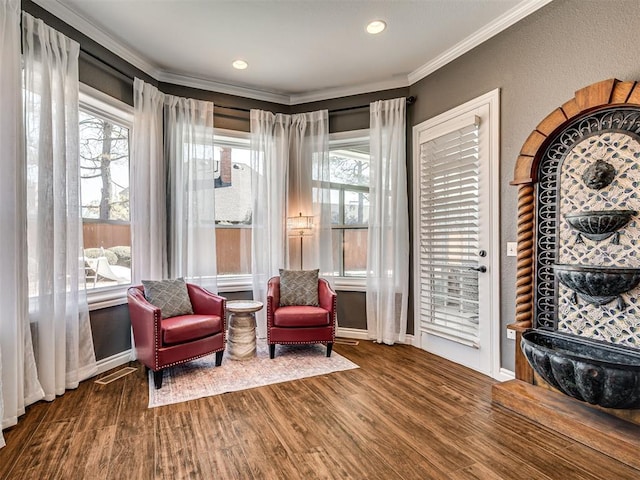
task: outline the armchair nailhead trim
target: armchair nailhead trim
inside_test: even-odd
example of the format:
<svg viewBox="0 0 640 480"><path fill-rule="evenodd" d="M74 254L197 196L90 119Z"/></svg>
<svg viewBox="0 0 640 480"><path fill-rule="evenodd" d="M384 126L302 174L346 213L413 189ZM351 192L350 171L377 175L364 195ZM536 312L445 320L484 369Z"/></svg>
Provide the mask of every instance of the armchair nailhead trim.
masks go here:
<svg viewBox="0 0 640 480"><path fill-rule="evenodd" d="M335 295L334 294L332 303L333 307L333 313L332 311L333 316L332 329L332 335L335 339L336 331L335 331L337 320L337 295Z"/></svg>
<svg viewBox="0 0 640 480"><path fill-rule="evenodd" d="M321 341L283 341L275 342L275 344L280 345L284 345L289 344L293 345L312 344L322 344L326 345L327 343L331 343L331 341L325 340Z"/></svg>
<svg viewBox="0 0 640 480"><path fill-rule="evenodd" d="M271 344L270 334L271 320L273 314L272 309L272 297L268 297L267 300L267 344Z"/></svg>
<svg viewBox="0 0 640 480"><path fill-rule="evenodd" d="M226 341L227 319L226 314L226 300L227 299L223 298L222 303L222 307L221 318L223 325L222 331L223 341L223 350L227 342Z"/></svg>
<svg viewBox="0 0 640 480"><path fill-rule="evenodd" d="M154 342L155 362L155 366L157 370L159 363L158 353L158 349L159 345L158 345L160 333L161 333L159 326L159 320L157 312L158 311L154 312Z"/></svg>
<svg viewBox="0 0 640 480"><path fill-rule="evenodd" d="M162 367L163 369L169 367L177 365L191 361L211 354L216 353L225 349L225 347L223 344L223 348L218 349L213 351L198 355L193 356L188 358L165 365Z"/></svg>

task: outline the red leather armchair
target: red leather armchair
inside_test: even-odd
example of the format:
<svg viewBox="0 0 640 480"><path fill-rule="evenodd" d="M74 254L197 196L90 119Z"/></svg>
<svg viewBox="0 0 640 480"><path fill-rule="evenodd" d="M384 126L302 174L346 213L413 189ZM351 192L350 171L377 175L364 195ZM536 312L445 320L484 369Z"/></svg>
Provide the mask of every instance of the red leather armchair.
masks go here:
<svg viewBox="0 0 640 480"><path fill-rule="evenodd" d="M164 368L189 361L216 352L216 367L221 364L225 346L226 321L225 316L225 298L214 294L196 285L186 283L194 315L184 315L162 319L161 310L146 300L143 286L133 286L127 290L130 317L138 360L154 372L154 381L156 389L161 388Z"/></svg>
<svg viewBox="0 0 640 480"><path fill-rule="evenodd" d="M280 277L276 276L271 278L268 282L267 297L267 333L270 357L274 358L276 344L300 344L323 343L327 345L327 357L330 357L335 336L336 314L336 302L337 296L327 281L322 278L318 280L318 294L319 306L280 306Z"/></svg>

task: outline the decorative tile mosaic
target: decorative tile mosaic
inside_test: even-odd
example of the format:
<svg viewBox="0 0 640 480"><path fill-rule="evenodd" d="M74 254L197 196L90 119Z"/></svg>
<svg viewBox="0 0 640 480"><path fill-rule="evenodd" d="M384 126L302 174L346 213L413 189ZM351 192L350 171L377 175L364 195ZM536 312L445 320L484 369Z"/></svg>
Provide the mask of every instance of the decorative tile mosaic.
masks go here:
<svg viewBox="0 0 640 480"><path fill-rule="evenodd" d="M633 215L628 223L608 238L595 240L579 232L569 224L566 215L581 212L624 210L640 211L640 142L635 135L617 131L608 131L583 138L568 152L559 170L558 226L557 263L588 266L640 268L640 224L639 215ZM590 304L560 283L558 290L557 307L557 330L564 332L640 349L640 286L621 295L622 302L613 301L600 307ZM606 171L601 182L589 182L591 171L602 166Z"/></svg>

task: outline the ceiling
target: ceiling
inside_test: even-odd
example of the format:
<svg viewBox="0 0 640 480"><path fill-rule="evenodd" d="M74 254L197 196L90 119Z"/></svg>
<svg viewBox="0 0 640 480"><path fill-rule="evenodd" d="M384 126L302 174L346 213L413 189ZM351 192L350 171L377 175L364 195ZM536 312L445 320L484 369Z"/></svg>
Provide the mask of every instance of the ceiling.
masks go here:
<svg viewBox="0 0 640 480"><path fill-rule="evenodd" d="M552 0L202 0L34 0L40 5L64 21L158 80L287 104L293 104L410 85L546 4ZM385 20L388 28L377 36L365 32L366 23L378 19ZM250 67L241 71L233 69L231 65L236 58L246 60Z"/></svg>

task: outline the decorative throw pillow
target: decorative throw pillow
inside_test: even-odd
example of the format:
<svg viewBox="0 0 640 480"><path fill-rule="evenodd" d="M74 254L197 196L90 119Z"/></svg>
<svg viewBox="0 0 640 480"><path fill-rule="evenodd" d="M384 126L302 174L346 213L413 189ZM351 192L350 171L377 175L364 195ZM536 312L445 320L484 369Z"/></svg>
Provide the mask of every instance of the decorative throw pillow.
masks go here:
<svg viewBox="0 0 640 480"><path fill-rule="evenodd" d="M318 306L318 278L319 270L289 270L279 269L280 279L280 306L301 305Z"/></svg>
<svg viewBox="0 0 640 480"><path fill-rule="evenodd" d="M186 284L182 278L172 280L165 280L157 281L141 280L144 287L145 298L153 305L161 309L162 319L182 315L193 314L192 305L188 293Z"/></svg>

